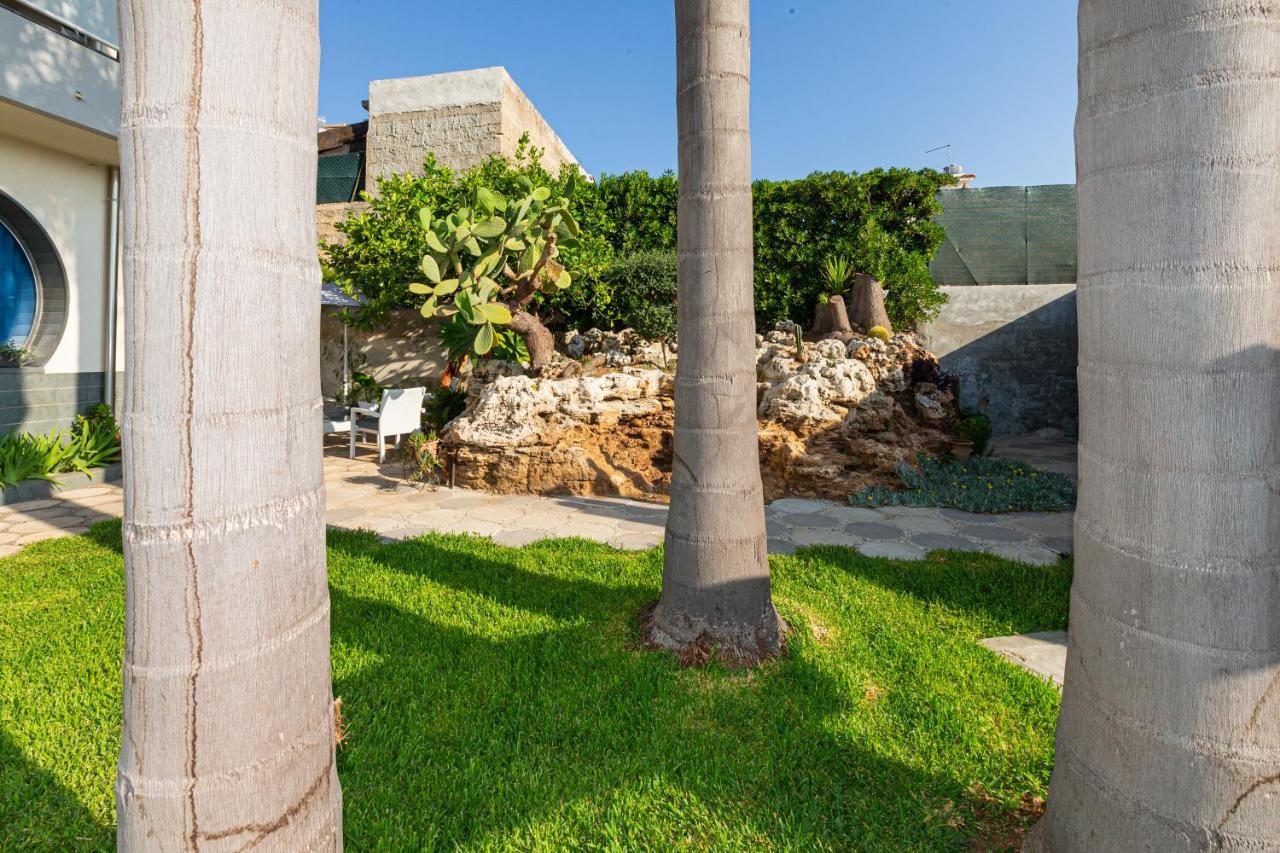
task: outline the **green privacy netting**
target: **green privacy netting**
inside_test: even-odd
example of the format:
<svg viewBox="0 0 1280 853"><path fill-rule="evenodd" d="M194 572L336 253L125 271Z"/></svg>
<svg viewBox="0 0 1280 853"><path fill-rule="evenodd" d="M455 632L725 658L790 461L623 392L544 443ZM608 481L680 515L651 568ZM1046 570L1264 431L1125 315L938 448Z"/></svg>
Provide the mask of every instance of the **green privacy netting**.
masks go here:
<svg viewBox="0 0 1280 853"><path fill-rule="evenodd" d="M1075 282L1077 241L1075 185L1024 186L946 190L941 194L943 210L937 221L945 228L947 238L930 268L934 278L940 285L1010 284L1054 284Z"/></svg>
<svg viewBox="0 0 1280 853"><path fill-rule="evenodd" d="M362 163L362 153L353 152L339 155L324 156L318 157L317 183L317 204L353 201L355 199Z"/></svg>

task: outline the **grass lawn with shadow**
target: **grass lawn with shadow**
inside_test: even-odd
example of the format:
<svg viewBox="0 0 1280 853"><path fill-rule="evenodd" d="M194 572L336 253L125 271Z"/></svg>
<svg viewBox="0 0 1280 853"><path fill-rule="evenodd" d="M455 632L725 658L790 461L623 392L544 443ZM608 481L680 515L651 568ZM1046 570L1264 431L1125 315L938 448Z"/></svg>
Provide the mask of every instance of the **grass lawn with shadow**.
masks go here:
<svg viewBox="0 0 1280 853"><path fill-rule="evenodd" d="M785 657L754 671L679 668L671 656L639 649L637 614L660 590L661 551L625 552L582 540L555 540L511 550L477 537L435 535L387 545L368 532L329 532L335 695L341 698L347 737L338 750L348 849L696 849L964 850L1012 848L1047 789L1058 706L1056 690L977 645L978 638L1065 627L1071 564L1037 568L979 554L936 553L920 563L870 559L843 548L813 548L771 558L777 607L794 628ZM114 844L112 786L118 741L124 594L119 522L107 522L80 537L38 543L0 562L0 849L108 849Z"/></svg>

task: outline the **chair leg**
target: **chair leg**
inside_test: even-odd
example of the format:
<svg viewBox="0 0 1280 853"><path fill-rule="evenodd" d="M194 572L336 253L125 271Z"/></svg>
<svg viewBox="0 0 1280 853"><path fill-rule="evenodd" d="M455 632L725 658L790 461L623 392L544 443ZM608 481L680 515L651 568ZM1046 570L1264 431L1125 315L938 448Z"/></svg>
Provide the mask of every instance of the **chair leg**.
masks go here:
<svg viewBox="0 0 1280 853"><path fill-rule="evenodd" d="M380 430L377 437L378 439L378 449L379 465L383 464L385 461L385 439Z"/></svg>
<svg viewBox="0 0 1280 853"><path fill-rule="evenodd" d="M350 431L349 446L349 458L354 459L356 452L356 435L357 431L353 424Z"/></svg>

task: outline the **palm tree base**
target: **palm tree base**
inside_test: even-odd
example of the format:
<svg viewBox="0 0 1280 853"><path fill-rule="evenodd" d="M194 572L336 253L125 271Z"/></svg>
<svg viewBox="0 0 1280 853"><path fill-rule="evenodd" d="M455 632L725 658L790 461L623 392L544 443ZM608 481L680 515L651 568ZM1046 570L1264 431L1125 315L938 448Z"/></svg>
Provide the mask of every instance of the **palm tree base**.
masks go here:
<svg viewBox="0 0 1280 853"><path fill-rule="evenodd" d="M737 668L748 668L777 657L783 652L789 626L777 613L771 601L756 619L750 621L714 620L703 614L693 614L674 608L664 606L662 600L647 605L640 614L642 640L648 648L673 653L682 666L700 666L713 661Z"/></svg>

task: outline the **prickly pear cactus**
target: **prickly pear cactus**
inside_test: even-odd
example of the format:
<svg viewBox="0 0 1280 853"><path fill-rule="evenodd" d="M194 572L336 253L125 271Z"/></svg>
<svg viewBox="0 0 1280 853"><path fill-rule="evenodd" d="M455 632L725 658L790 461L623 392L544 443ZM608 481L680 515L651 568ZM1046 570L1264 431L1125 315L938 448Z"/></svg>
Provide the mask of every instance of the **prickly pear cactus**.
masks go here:
<svg viewBox="0 0 1280 853"><path fill-rule="evenodd" d="M474 205L438 218L428 207L418 211L429 249L420 264L426 282L409 284L409 291L426 297L420 309L424 318L447 317L455 340L461 331L470 336L472 353L483 357L493 349L501 328L508 328L526 338L532 367L540 367L553 353L553 340L543 324L525 309L539 291L545 288L565 289L572 285L573 277L557 259L560 247L574 246L581 231L564 197L553 199L547 187L535 187L525 178L526 196L510 200L483 186L476 189Z"/></svg>

